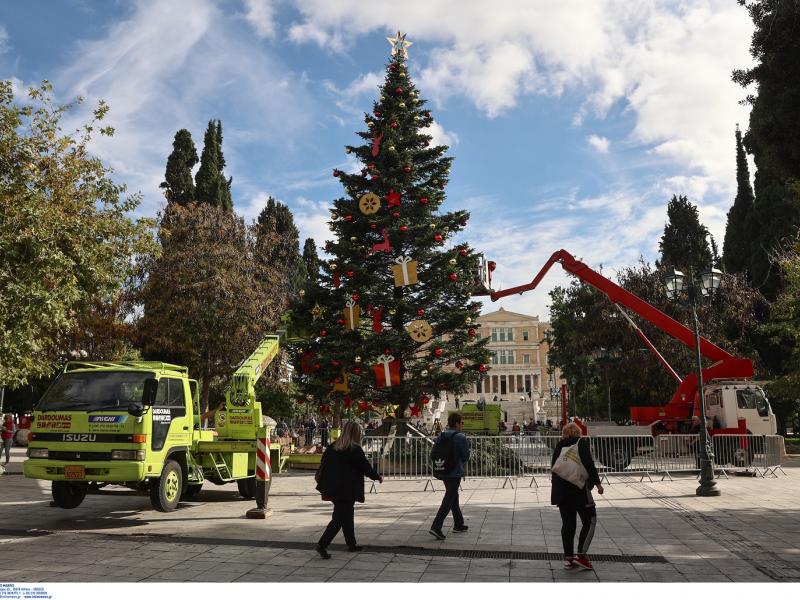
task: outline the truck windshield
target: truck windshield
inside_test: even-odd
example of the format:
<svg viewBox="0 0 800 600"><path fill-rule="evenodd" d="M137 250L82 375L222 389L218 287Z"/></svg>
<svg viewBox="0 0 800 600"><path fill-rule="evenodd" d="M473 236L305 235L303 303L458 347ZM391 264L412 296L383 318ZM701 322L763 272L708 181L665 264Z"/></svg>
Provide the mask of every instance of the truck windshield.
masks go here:
<svg viewBox="0 0 800 600"><path fill-rule="evenodd" d="M767 417L769 413L768 403L762 391L758 388L749 388L745 389L740 389L736 391L738 408L743 409L753 409L757 410L758 415L762 417Z"/></svg>
<svg viewBox="0 0 800 600"><path fill-rule="evenodd" d="M73 372L61 376L42 397L36 409L43 412L61 410L77 410L89 412L99 410L127 410L129 405L141 403L145 379L154 376L150 373L136 372Z"/></svg>

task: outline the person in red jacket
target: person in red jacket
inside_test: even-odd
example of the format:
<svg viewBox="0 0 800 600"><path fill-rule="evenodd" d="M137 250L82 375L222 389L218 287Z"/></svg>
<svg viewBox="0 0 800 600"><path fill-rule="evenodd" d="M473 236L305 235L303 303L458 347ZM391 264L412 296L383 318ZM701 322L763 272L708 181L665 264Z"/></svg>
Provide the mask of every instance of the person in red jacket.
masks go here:
<svg viewBox="0 0 800 600"><path fill-rule="evenodd" d="M10 452L14 435L14 423L12 415L8 414L4 417L1 436L2 442L2 448L5 452L5 464L8 464L10 460Z"/></svg>

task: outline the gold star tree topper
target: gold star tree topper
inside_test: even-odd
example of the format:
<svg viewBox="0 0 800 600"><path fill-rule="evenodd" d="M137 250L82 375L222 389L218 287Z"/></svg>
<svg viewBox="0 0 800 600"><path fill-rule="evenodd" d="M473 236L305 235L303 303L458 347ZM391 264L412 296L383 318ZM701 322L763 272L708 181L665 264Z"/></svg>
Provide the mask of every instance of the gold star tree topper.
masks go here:
<svg viewBox="0 0 800 600"><path fill-rule="evenodd" d="M402 52L403 58L408 59L408 49L413 43L405 40L407 34L401 34L399 30L395 38L388 37L386 38L392 47L390 55L395 56L398 52Z"/></svg>

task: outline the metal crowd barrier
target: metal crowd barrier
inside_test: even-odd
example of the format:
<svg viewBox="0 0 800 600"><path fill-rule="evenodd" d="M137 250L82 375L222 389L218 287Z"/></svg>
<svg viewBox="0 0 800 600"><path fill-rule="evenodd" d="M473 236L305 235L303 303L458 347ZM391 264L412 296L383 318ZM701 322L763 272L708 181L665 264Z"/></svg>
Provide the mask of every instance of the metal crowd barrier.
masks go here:
<svg viewBox="0 0 800 600"><path fill-rule="evenodd" d="M677 472L699 472L699 435L634 436L589 436L591 451L601 479L610 483L608 476L640 476L640 481L660 473L662 481ZM504 479L503 486L514 485L517 480L531 477L530 487L538 486L537 477L549 480L552 454L561 436L524 434L516 436L468 436L470 443L470 458L465 467L465 479ZM364 439L363 447L370 464L388 480L427 480L425 489L435 488L430 458L430 453L435 437L370 436ZM782 472L783 440L781 436L737 435L715 435L713 439L714 463L718 476L726 476L730 472L748 470L761 477Z"/></svg>

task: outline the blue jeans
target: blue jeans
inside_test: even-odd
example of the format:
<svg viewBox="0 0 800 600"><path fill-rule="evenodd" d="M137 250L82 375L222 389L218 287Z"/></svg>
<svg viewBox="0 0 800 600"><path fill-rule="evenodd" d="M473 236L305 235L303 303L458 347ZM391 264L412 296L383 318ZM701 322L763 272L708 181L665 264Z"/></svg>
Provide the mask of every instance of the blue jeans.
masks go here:
<svg viewBox="0 0 800 600"><path fill-rule="evenodd" d="M462 527L464 524L464 519L459 506L459 489L461 477L449 477L442 480L445 486L445 494L438 512L434 520L431 528L439 532L442 528L444 520L449 513L452 512L455 527Z"/></svg>

